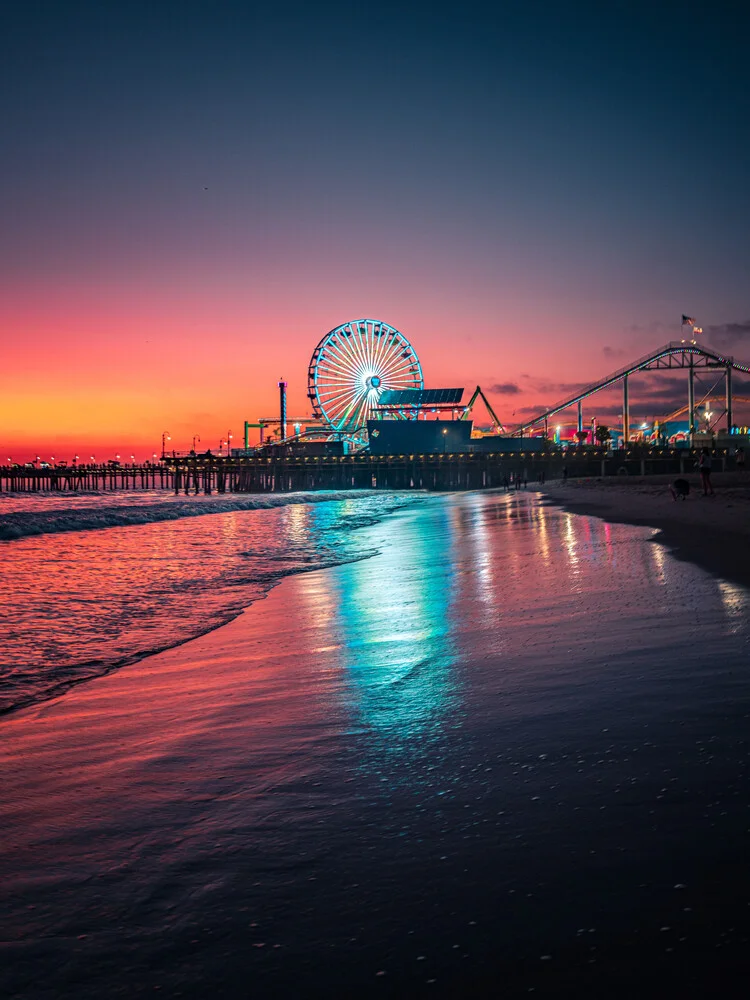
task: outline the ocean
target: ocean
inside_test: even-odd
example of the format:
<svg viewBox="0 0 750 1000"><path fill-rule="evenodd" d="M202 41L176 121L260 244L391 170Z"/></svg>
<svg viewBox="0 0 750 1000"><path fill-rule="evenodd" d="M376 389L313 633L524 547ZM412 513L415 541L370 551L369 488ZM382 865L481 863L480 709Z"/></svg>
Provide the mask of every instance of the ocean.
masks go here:
<svg viewBox="0 0 750 1000"><path fill-rule="evenodd" d="M47 497L4 512L4 523L68 527L2 542L2 606L16 624L5 652L7 705L27 703L0 718L0 995L27 1000L168 997L587 997L742 996L750 935L747 841L750 762L750 592L672 556L654 530L569 513L523 491L430 495L337 494L264 498L216 498L185 508L202 516L178 516L184 500L79 497L75 510ZM84 521L136 515L144 522L80 530Z"/></svg>
<svg viewBox="0 0 750 1000"><path fill-rule="evenodd" d="M356 530L398 510L424 502L424 496L406 493L385 495L365 492L331 492L254 496L179 497L160 490L86 495L0 496L0 713L59 694L71 685L185 641L227 622L286 576L366 557L376 550L359 545Z"/></svg>

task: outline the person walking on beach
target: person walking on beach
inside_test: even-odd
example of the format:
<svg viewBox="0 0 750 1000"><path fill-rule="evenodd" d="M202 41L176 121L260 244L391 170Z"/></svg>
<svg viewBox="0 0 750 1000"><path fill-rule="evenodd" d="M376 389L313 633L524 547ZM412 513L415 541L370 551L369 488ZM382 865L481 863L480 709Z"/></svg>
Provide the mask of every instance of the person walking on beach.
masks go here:
<svg viewBox="0 0 750 1000"><path fill-rule="evenodd" d="M712 459L708 448L704 447L701 454L698 465L700 473L704 496L715 496L711 481L711 475Z"/></svg>
<svg viewBox="0 0 750 1000"><path fill-rule="evenodd" d="M743 472L745 467L745 456L744 451L742 447L738 447L736 450L736 460L735 458L736 470L739 472Z"/></svg>
<svg viewBox="0 0 750 1000"><path fill-rule="evenodd" d="M567 481L568 473L567 466L564 465L562 468L562 475L563 481Z"/></svg>

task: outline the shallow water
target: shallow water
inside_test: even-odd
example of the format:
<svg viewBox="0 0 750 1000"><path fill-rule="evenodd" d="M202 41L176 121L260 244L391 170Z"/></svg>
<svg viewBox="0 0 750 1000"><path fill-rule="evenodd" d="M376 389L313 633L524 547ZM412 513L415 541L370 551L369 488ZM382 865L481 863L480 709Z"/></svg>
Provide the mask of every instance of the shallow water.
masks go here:
<svg viewBox="0 0 750 1000"><path fill-rule="evenodd" d="M6 914L0 989L17 996L265 996L643 996L698 995L747 960L749 887L746 856L750 695L747 592L672 558L650 529L615 525L544 506L536 496L469 494L434 498L353 532L369 558L287 578L267 599L210 636L77 688L59 700L0 719L0 763L6 786L0 804L0 911Z"/></svg>
<svg viewBox="0 0 750 1000"><path fill-rule="evenodd" d="M0 546L0 712L56 694L74 683L186 640L227 621L287 575L364 557L375 551L358 545L356 529L400 508L424 501L420 495L328 492L266 496L175 497L165 493L145 492L80 496L0 497L0 524L7 536Z"/></svg>
<svg viewBox="0 0 750 1000"><path fill-rule="evenodd" d="M221 513L272 510L302 503L315 504L348 499L371 504L376 510L390 501L381 494L366 490L350 491L321 491L274 494L242 494L182 495L163 490L127 490L92 493L0 494L0 540L12 540L29 536L149 524ZM403 494L402 504L416 499L414 493Z"/></svg>

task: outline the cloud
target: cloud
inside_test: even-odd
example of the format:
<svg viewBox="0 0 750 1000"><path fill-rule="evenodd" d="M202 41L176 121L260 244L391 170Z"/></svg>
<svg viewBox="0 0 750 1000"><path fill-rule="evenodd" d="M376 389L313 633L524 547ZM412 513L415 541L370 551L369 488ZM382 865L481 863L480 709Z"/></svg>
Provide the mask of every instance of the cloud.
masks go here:
<svg viewBox="0 0 750 1000"><path fill-rule="evenodd" d="M734 322L707 327L705 335L708 343L722 353L731 354L734 350L743 351L750 354L750 320L742 322ZM745 360L744 356L741 360Z"/></svg>
<svg viewBox="0 0 750 1000"><path fill-rule="evenodd" d="M622 405L614 404L615 403L592 407L595 411L593 415L599 420L603 417L615 417L620 418L622 414ZM584 411L584 423L590 421L590 417L587 418L585 410Z"/></svg>
<svg viewBox="0 0 750 1000"><path fill-rule="evenodd" d="M526 406L518 408L514 413L526 415L536 415L545 411L548 407L544 404L539 403L531 406Z"/></svg>
<svg viewBox="0 0 750 1000"><path fill-rule="evenodd" d="M657 348L666 342L675 338L678 324L666 324L659 320L643 324L630 324L625 330L630 340L640 342L647 341Z"/></svg>
<svg viewBox="0 0 750 1000"><path fill-rule="evenodd" d="M573 383L557 382L531 377L528 379L529 385L524 387L524 391L530 391L554 398L554 402L558 401L560 397L575 395L579 390L583 388L585 383L577 382Z"/></svg>
<svg viewBox="0 0 750 1000"><path fill-rule="evenodd" d="M606 359L611 360L624 358L628 352L621 348L616 348L606 345L602 349L602 353Z"/></svg>
<svg viewBox="0 0 750 1000"><path fill-rule="evenodd" d="M520 387L515 383L510 382L506 383L499 383L491 385L488 391L493 394L506 395L515 395L521 392Z"/></svg>
<svg viewBox="0 0 750 1000"><path fill-rule="evenodd" d="M661 373L636 373L629 379L629 393L631 406L638 405L639 401L656 402L678 398L687 398L687 376L672 376ZM622 383L619 383L618 387L622 395ZM638 377L642 375L647 377Z"/></svg>
<svg viewBox="0 0 750 1000"><path fill-rule="evenodd" d="M676 316L675 322L667 324L661 321L654 321L644 324L632 324L624 328L622 334L622 344L604 345L601 349L603 357L609 361L632 361L650 350L656 350L668 342L679 340L687 336L686 331L690 327L678 326ZM750 359L750 319L714 325L704 325L704 334L700 339L720 352L731 355L736 351L739 358L744 361Z"/></svg>

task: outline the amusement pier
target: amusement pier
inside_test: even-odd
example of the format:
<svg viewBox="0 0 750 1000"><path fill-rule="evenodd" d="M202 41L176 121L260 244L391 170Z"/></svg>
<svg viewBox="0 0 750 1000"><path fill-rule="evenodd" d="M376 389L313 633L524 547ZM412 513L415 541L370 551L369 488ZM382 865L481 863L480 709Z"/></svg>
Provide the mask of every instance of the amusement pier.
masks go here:
<svg viewBox="0 0 750 1000"><path fill-rule="evenodd" d="M505 428L479 385L464 404L464 388L425 388L421 363L411 343L399 330L379 320L360 319L333 328L315 347L308 368L307 393L312 415L299 418L287 415L287 382L279 380L279 416L244 421L244 447L232 449L228 434L225 455L193 450L187 453L167 452L164 432L161 457L142 464L96 463L25 464L0 467L0 492L82 491L163 489L181 493L261 493L328 489L457 490L516 487L563 476L682 474L692 471L698 452L707 447L714 455L717 472L743 467L749 430L734 423L734 404L750 401L733 393L733 373L750 374L750 365L716 352L694 338L673 341L585 387L510 430ZM638 372L685 372L686 405L654 427L650 438L632 437L630 379ZM584 405L599 393L619 385L622 392L621 428L598 427L585 421ZM571 410L576 414L575 442L561 443L557 429L550 434L554 419ZM489 430L474 428L473 410L483 402L490 420ZM687 419L679 435L668 436L670 421L684 414ZM250 447L249 430L259 429L260 445Z"/></svg>

